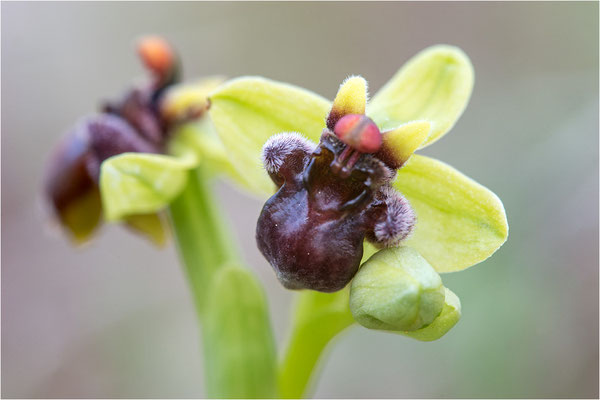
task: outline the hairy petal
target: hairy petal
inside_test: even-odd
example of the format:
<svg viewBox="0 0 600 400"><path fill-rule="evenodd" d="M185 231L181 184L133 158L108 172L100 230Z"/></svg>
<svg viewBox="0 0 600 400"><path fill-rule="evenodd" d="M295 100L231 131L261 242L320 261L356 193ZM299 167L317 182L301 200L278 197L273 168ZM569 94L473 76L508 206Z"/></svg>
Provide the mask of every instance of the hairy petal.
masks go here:
<svg viewBox="0 0 600 400"><path fill-rule="evenodd" d="M407 245L416 248L431 265L439 272L451 272L461 270L483 261L496 251L506 241L508 234L508 226L505 212L502 202L493 192L464 175L450 166L437 160L414 154L409 161L398 173L394 186L408 199L416 214L417 222L413 235L406 241Z"/></svg>
<svg viewBox="0 0 600 400"><path fill-rule="evenodd" d="M427 121L411 121L389 131L383 133L383 143L382 148L374 155L393 169L397 169L407 162L411 155L424 143L430 132L431 123Z"/></svg>
<svg viewBox="0 0 600 400"><path fill-rule="evenodd" d="M380 247L390 247L397 246L410 235L415 223L415 215L409 203L400 193L389 186L383 186L378 194L381 199L380 201L384 204L386 212L380 215L371 232L367 232L366 239Z"/></svg>
<svg viewBox="0 0 600 400"><path fill-rule="evenodd" d="M262 159L265 169L276 185L280 187L285 181L294 179L303 169L306 161L315 148L315 144L307 140L299 134L293 132L291 133L283 133L273 136L264 144L262 155Z"/></svg>
<svg viewBox="0 0 600 400"><path fill-rule="evenodd" d="M317 95L304 89L291 85L257 77L246 77L232 80L218 88L210 97L211 105L209 112L216 128L228 152L232 164L243 179L246 188L258 194L265 195L273 193L273 185L261 164L262 147L271 136L283 132L298 132L317 143L325 124L325 119L332 103Z"/></svg>
<svg viewBox="0 0 600 400"><path fill-rule="evenodd" d="M348 114L364 114L368 95L367 90L367 82L363 77L357 76L350 76L341 85L335 98L330 112L327 118L327 127L332 130L339 119Z"/></svg>
<svg viewBox="0 0 600 400"><path fill-rule="evenodd" d="M431 121L433 124L431 132L423 147L437 140L450 130L462 113L467 104L471 94L474 81L474 74L472 65L467 55L463 51L456 47L445 45L436 45L422 51L406 63L380 91L376 94L368 105L367 114L383 129L390 129L408 121L420 119Z"/></svg>

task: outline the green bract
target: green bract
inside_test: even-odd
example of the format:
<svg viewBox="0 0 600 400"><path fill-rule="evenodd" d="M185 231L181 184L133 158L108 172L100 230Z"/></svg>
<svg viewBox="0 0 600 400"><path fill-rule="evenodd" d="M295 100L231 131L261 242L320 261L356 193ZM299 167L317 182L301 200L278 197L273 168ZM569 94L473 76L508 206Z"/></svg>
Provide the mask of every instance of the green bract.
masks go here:
<svg viewBox="0 0 600 400"><path fill-rule="evenodd" d="M397 331L414 331L432 323L442 310L444 303L444 289L441 278L420 254L414 249L407 247L399 247L381 250L364 263L352 281L351 286L350 308L356 321L367 328Z"/></svg>

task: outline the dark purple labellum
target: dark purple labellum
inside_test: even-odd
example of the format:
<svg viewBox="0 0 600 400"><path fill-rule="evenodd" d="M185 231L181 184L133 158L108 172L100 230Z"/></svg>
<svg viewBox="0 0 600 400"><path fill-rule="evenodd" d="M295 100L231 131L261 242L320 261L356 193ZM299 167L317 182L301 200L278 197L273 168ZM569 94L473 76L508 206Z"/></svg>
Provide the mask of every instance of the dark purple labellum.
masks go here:
<svg viewBox="0 0 600 400"><path fill-rule="evenodd" d="M69 203L71 199L78 196L88 190L94 184L93 180L89 176L86 163L89 156L89 136L86 128L78 127L75 131L69 134L62 139L51 156L47 166L44 181L46 194L50 199L57 210L61 210Z"/></svg>
<svg viewBox="0 0 600 400"><path fill-rule="evenodd" d="M128 152L155 153L160 152L160 148L156 145L148 141L123 119L109 114L102 114L85 122L85 128L88 132L89 138L90 155L88 159L88 172L93 179L98 182L100 170L100 166L103 161L113 156Z"/></svg>
<svg viewBox="0 0 600 400"><path fill-rule="evenodd" d="M45 190L47 196L61 222L70 229L75 236L83 236L94 228L98 222L101 211L98 184L101 164L106 158L126 152L158 152L159 148L144 139L126 122L120 118L106 113L89 118L77 125L73 131L67 134L56 148L49 161L47 168L44 182Z"/></svg>
<svg viewBox="0 0 600 400"><path fill-rule="evenodd" d="M279 189L265 204L258 220L256 234L259 249L274 268L279 279L287 289L310 289L325 292L333 292L344 288L357 272L363 253L363 242L365 238L380 246L395 246L409 234L414 224L414 214L407 201L388 185L395 173L378 159L369 154L360 153L355 157L345 157L347 146L326 128L318 146L313 150L314 146L297 134L281 134L270 139L263 148L263 160L267 171Z"/></svg>

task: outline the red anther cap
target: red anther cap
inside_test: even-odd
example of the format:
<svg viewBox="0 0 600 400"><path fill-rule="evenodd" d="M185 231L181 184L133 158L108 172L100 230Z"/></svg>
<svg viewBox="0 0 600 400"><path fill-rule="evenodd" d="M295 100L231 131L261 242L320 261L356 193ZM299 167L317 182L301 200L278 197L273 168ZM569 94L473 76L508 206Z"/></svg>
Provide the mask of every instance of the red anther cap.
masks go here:
<svg viewBox="0 0 600 400"><path fill-rule="evenodd" d="M341 118L336 124L334 128L335 135L343 142L361 153L374 153L378 151L382 144L382 135L376 124L369 118L362 114L348 114Z"/></svg>
<svg viewBox="0 0 600 400"><path fill-rule="evenodd" d="M163 38L156 36L149 36L141 39L138 44L138 53L143 62L150 70L162 75L166 75L168 71L172 68L174 61L174 56L170 44Z"/></svg>

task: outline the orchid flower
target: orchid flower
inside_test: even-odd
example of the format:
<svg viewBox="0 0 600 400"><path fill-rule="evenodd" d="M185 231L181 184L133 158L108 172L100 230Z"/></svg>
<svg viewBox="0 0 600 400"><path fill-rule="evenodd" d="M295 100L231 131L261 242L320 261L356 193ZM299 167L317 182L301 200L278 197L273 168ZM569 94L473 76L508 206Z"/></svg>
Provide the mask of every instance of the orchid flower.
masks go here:
<svg viewBox="0 0 600 400"><path fill-rule="evenodd" d="M209 113L237 174L237 181L250 192L269 198L259 219L257 238L259 247L286 287L338 292L329 294L309 290L300 292L288 351L283 360L280 382L284 395L297 396L302 394L321 351L336 334L356 321L369 328L393 331L421 340L435 340L444 335L460 318L460 301L456 295L443 286L438 274L463 270L483 261L495 252L508 238L508 225L502 202L493 192L441 161L413 153L437 141L451 129L464 110L470 97L474 80L473 67L464 52L453 46L439 45L421 51L395 74L368 102L367 81L358 76L348 78L341 86L333 102L305 89L259 77L243 77L229 81L211 94ZM385 226L393 231L391 237L375 237L374 223L386 224L386 217L360 217L377 202L405 216ZM322 230L314 228L323 222L322 214L337 204L338 219L354 214L356 222L333 229L329 220ZM369 190L371 205L349 214L344 205L361 196L362 190ZM367 242L364 251L355 243L361 236L384 248L369 259L377 249ZM412 229L412 212L417 219ZM352 284L339 291L353 277ZM298 377L299 371L307 371L304 377ZM313 200L321 196L327 200Z"/></svg>
<svg viewBox="0 0 600 400"><path fill-rule="evenodd" d="M461 308L459 297L443 285L441 274L463 270L487 259L507 240L508 226L502 202L493 192L443 162L415 153L443 137L453 126L465 108L473 87L473 68L467 56L455 47L439 45L426 49L412 59L369 101L366 79L354 75L343 82L333 102L302 88L260 77L243 77L224 82L219 77L170 87L151 99L161 98L156 109L161 124L160 139L160 146L152 152L135 147L93 158L93 165L104 218L110 221L129 221L133 217L167 211L201 322L208 396L233 398L304 397L314 385L314 371L324 349L336 335L356 322L367 328L388 331L424 341L438 340L460 320ZM267 299L259 282L239 258L210 191L210 180L221 175L266 201L257 223L256 243L284 286L298 291L288 343L279 362L270 324ZM134 132L150 132L144 119L130 123ZM152 68L162 68L160 47L149 52L159 56ZM173 74L157 74L154 82L167 82ZM66 173L58 171L63 180L77 183ZM127 120L127 112L116 113Z"/></svg>
<svg viewBox="0 0 600 400"><path fill-rule="evenodd" d="M84 119L69 132L56 147L49 161L44 182L47 199L57 219L75 242L84 242L90 239L106 213L102 206L99 189L101 164L107 159L122 153L162 153L168 139L167 135L169 122L160 111L160 101L165 91L179 80L179 60L170 44L160 37L148 36L139 41L137 48L141 60L149 74L150 79L130 89L119 100L104 102L100 113ZM123 219L127 226L145 235L159 245L165 242L165 221L153 210L141 209Z"/></svg>

